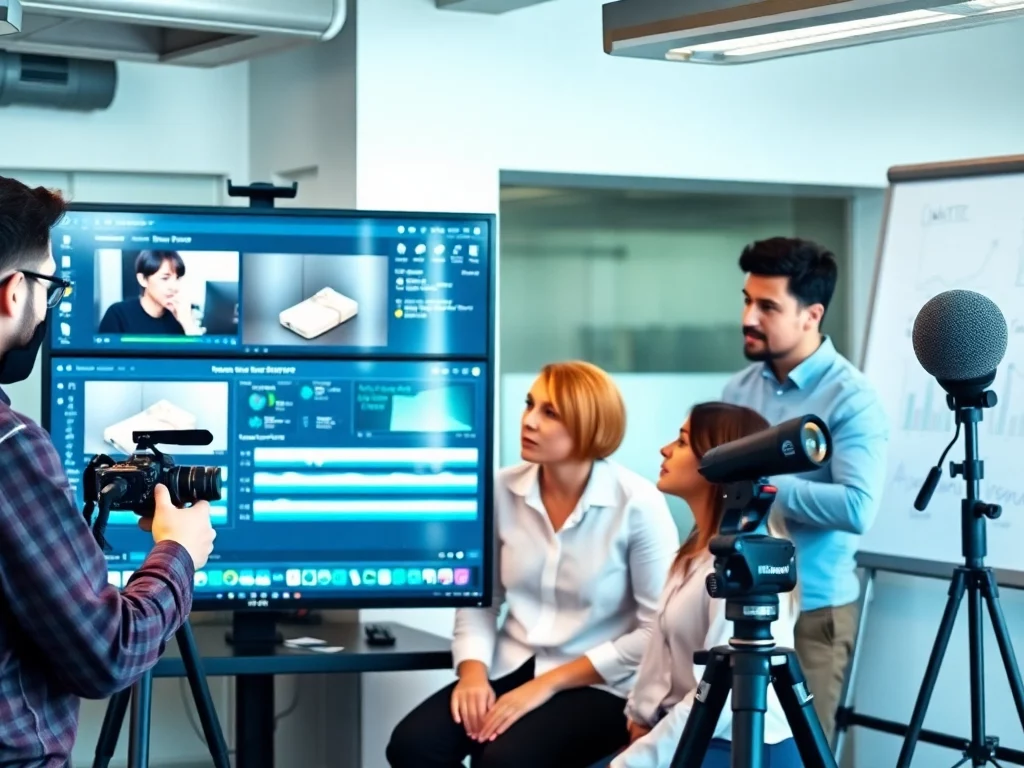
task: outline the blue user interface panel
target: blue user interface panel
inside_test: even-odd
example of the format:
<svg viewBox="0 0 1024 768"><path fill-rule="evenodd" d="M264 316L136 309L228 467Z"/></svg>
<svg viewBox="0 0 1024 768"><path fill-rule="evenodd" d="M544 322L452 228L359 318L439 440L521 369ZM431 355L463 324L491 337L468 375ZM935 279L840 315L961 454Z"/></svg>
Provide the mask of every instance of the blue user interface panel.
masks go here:
<svg viewBox="0 0 1024 768"><path fill-rule="evenodd" d="M189 356L260 355L396 357L485 355L488 348L491 221L486 218L428 219L342 215L255 214L248 211L170 212L156 209L151 213L117 211L70 211L52 234L59 275L74 281L73 289L56 309L51 329L51 348L56 354L159 352Z"/></svg>
<svg viewBox="0 0 1024 768"><path fill-rule="evenodd" d="M214 555L196 579L196 599L222 601L226 605L260 607L284 599L369 599L386 603L389 598L479 596L483 593L484 497L488 433L486 426L488 372L481 362L329 361L87 358L50 358L50 429L80 508L83 503L83 473L91 457L101 453L121 462L134 450L133 431L163 429L206 429L214 436L209 446L160 446L177 464L220 467L223 499L212 503L218 533ZM113 512L106 536L112 547L108 560L112 581L125 581L152 548L152 537L138 528L134 512Z"/></svg>

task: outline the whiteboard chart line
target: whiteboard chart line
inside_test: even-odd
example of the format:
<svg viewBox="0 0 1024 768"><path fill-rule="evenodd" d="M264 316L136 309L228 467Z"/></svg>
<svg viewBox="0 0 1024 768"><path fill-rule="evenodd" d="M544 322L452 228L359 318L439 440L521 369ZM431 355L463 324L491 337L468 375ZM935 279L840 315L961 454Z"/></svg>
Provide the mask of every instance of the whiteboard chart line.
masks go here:
<svg viewBox="0 0 1024 768"><path fill-rule="evenodd" d="M999 239L992 241L989 249L976 270L966 275L947 279L941 274L934 274L919 280L915 286L917 290L931 289L934 285L937 289L942 290L953 288L961 288L984 275L998 250ZM922 253L922 263L927 255ZM919 271L922 265L919 261Z"/></svg>

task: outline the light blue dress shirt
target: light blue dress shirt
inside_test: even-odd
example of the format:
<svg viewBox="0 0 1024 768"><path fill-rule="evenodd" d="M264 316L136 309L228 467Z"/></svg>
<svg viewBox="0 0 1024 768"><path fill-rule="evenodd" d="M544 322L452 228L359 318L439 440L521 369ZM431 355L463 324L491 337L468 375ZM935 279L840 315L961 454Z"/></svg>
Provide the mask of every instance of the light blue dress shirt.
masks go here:
<svg viewBox="0 0 1024 768"><path fill-rule="evenodd" d="M723 401L752 408L774 425L801 415L814 414L826 423L832 436L833 454L829 464L816 471L770 478L778 490L776 505L783 511L791 539L796 546L802 611L848 604L858 599L860 588L855 569L855 556L861 536L870 528L878 511L886 475L886 457L889 434L888 420L875 389L855 366L837 352L831 340L825 335L819 348L791 372L785 383L780 383L768 363L756 362L736 374L723 389Z"/></svg>

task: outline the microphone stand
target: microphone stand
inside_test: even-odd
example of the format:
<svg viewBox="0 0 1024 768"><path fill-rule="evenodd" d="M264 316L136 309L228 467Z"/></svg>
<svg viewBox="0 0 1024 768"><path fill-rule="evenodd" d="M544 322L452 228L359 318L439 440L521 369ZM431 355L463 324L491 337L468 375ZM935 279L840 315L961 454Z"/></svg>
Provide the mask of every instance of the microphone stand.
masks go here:
<svg viewBox="0 0 1024 768"><path fill-rule="evenodd" d="M961 504L962 548L965 564L954 569L946 605L896 768L910 768L914 750L921 733L926 713L965 591L968 595L971 737L964 749L960 765L969 763L976 768L990 763L999 766L995 759L1000 739L986 735L986 728L982 602L988 611L1018 716L1024 730L1024 686L999 599L994 571L983 563L987 554L986 519L998 519L1002 507L979 500L979 481L984 478L984 462L978 458L978 423L983 420L983 409L995 407L997 400L995 393L984 389L994 379L994 374L972 387L939 381L952 394L947 394L947 405L954 412L957 425L965 427L965 459L962 463L950 462L950 476L963 476L967 492ZM935 484L931 482L931 488L922 489L925 503L914 505L923 510Z"/></svg>

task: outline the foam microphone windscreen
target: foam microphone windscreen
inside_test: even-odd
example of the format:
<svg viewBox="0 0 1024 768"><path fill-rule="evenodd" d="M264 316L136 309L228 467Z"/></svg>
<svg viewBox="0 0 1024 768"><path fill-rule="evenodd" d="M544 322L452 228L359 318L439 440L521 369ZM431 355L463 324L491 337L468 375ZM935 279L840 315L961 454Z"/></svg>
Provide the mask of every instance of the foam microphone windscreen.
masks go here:
<svg viewBox="0 0 1024 768"><path fill-rule="evenodd" d="M924 305L915 319L913 330L913 345L916 356L924 369L937 379L947 381L967 381L984 377L994 372L1004 356L1008 341L1007 323L998 306L988 297L972 291L957 289L938 294Z"/></svg>

